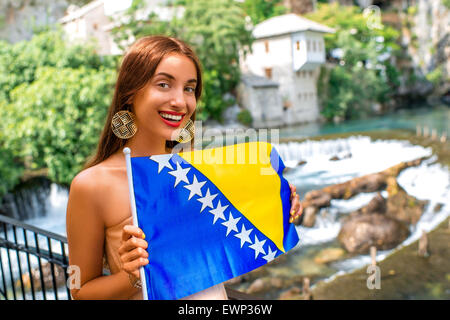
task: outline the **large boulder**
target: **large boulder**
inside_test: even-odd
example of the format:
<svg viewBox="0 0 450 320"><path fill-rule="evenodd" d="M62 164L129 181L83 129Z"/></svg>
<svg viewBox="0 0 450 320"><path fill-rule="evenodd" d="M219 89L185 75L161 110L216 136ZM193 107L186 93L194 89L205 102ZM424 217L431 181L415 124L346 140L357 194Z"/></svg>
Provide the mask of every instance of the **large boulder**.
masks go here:
<svg viewBox="0 0 450 320"><path fill-rule="evenodd" d="M319 209L323 207L329 207L331 202L332 196L328 193L321 190L313 190L308 192L307 192L304 199L305 207L313 206L319 208Z"/></svg>
<svg viewBox="0 0 450 320"><path fill-rule="evenodd" d="M370 201L366 206L360 208L355 211L351 212L347 217L343 219L344 221L352 218L358 216L365 214L372 214L376 213L381 214L385 214L387 209L387 202L385 198L378 192Z"/></svg>
<svg viewBox="0 0 450 320"><path fill-rule="evenodd" d="M368 253L371 246L375 246L377 249L384 250L392 249L405 240L410 233L408 227L403 223L397 220L379 213L374 213L372 214L362 214L349 217L343 224L338 236L339 241L347 251L351 253L366 254Z"/></svg>
<svg viewBox="0 0 450 320"><path fill-rule="evenodd" d="M387 202L387 206L386 215L400 221L404 222L408 224L416 224L424 212L424 207L429 201L419 200L412 196L407 194L405 190L397 183L395 178L388 178L387 181L388 185L387 189L389 196Z"/></svg>

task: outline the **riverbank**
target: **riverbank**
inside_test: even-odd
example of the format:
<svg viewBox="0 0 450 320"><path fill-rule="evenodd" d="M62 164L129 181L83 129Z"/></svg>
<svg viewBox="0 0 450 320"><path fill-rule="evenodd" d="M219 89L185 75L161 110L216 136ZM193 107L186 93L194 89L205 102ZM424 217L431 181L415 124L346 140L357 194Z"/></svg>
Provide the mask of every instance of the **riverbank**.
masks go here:
<svg viewBox="0 0 450 320"><path fill-rule="evenodd" d="M330 281L319 281L312 289L312 298L317 300L328 299L347 299L351 300L362 299L450 299L450 218L448 218L428 234L429 256L423 257L418 254L419 241L414 242L407 246L399 249L376 265L380 268L380 289L368 289L367 280L374 272L367 273L367 266L349 273L339 276Z"/></svg>

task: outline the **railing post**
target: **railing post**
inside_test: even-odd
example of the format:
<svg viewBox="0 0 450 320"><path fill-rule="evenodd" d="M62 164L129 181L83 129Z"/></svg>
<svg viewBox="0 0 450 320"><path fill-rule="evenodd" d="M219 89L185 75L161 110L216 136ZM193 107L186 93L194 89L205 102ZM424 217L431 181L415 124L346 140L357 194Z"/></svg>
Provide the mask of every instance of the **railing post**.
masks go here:
<svg viewBox="0 0 450 320"><path fill-rule="evenodd" d="M12 273L11 257L9 252L9 248L6 248L7 255L9 268L10 278L11 283L12 285L12 289L14 300L16 300L17 299L16 294L14 282L13 271ZM5 240L8 241L7 229L6 224L3 224L3 228L4 232ZM7 288L4 289L7 291Z"/></svg>
<svg viewBox="0 0 450 320"><path fill-rule="evenodd" d="M20 251L16 250L17 264L18 264L19 276L21 289L22 291L23 299L26 300L25 294L25 290L23 282L22 270L19 252ZM14 239L14 243L17 245L18 245L17 238L16 230L16 226L13 225L12 227Z"/></svg>
<svg viewBox="0 0 450 320"><path fill-rule="evenodd" d="M54 269L55 267L53 262L50 262L50 266L52 277L52 282L55 296L55 300L58 300L57 286L56 281L55 271ZM50 257L53 261L53 256L51 246L51 242L50 238L47 238L47 243Z"/></svg>
<svg viewBox="0 0 450 320"><path fill-rule="evenodd" d="M29 276L31 291L33 300L36 300L34 285L34 281L32 273L31 265L30 260L30 255L28 251L27 252L27 260ZM24 239L25 244L25 248L28 250L29 249L27 237L26 229L23 229Z"/></svg>

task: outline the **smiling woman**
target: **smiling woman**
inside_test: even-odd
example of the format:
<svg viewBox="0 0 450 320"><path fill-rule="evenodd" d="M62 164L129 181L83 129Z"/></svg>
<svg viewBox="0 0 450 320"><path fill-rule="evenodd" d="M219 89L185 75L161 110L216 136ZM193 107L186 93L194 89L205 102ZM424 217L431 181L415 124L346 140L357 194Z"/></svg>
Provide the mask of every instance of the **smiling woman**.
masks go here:
<svg viewBox="0 0 450 320"><path fill-rule="evenodd" d="M185 131L192 133L190 129L195 118L196 106L202 91L202 81L200 64L196 56L186 43L178 39L160 36L143 37L132 45L124 57L119 73L112 102L98 146L97 152L80 173L72 180L68 201L66 221L70 265L75 265L80 269L81 287L70 290L74 299L142 299L142 292L139 287L140 277L139 268L149 263L147 250L148 244L141 229L132 225L132 218L125 158L122 151L125 146L130 148L132 157L147 156L171 153L178 140L184 142L189 140L193 143L192 136L185 139ZM185 299L228 299L224 287L221 283L187 297ZM291 210L292 220L300 211L299 196L295 194L295 187L291 187ZM103 275L104 261L109 268L111 275Z"/></svg>

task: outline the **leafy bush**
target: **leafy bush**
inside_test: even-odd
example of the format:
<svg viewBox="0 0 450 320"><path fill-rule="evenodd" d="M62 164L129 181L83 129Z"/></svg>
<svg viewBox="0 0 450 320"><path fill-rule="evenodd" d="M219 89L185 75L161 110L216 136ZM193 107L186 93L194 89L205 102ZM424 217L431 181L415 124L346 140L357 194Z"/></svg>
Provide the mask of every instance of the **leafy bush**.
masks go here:
<svg viewBox="0 0 450 320"><path fill-rule="evenodd" d="M442 65L440 65L426 75L426 79L435 85L435 86L439 84L443 81L444 77L444 73L443 70L444 66Z"/></svg>
<svg viewBox="0 0 450 320"><path fill-rule="evenodd" d="M29 157L28 167L31 169L48 168L49 177L54 181L69 184L73 177L81 168L87 157L94 149L104 122L110 101L112 86L115 74L113 70L101 68L99 70L83 68L75 69L67 68L41 67L36 70L35 81L31 84L21 84L11 92L12 103L6 105L5 111L6 117L6 128L10 133L6 146L20 146L19 157L25 159Z"/></svg>
<svg viewBox="0 0 450 320"><path fill-rule="evenodd" d="M250 111L246 109L242 109L237 115L237 120L243 124L247 126L251 126L251 125L253 121Z"/></svg>
<svg viewBox="0 0 450 320"><path fill-rule="evenodd" d="M450 9L450 0L443 0L442 2L444 6L448 9Z"/></svg>
<svg viewBox="0 0 450 320"><path fill-rule="evenodd" d="M330 120L337 116L349 119L368 115L372 112L371 107L375 102L383 103L391 99L400 83L398 78L400 74L393 64L391 64L389 57L395 56L400 48L396 43L399 33L395 30L385 25L375 26L367 22L368 18L363 15L360 8L356 7L339 6L338 2L331 5L319 4L318 10L308 16L308 18L336 29L336 33L325 35L326 45L328 57L335 60L336 64L322 68L318 86L319 95L322 108L321 113L326 119ZM330 52L338 47L343 54L339 57L333 56Z"/></svg>
<svg viewBox="0 0 450 320"><path fill-rule="evenodd" d="M50 179L59 183L68 184L80 169L82 164L95 148L112 95L117 63L117 59L112 57L100 57L91 45L76 45L70 46L65 43L61 30L38 33L31 40L12 44L4 42L0 43L0 108L3 112L3 120L0 124L0 197L15 185L26 170L36 170L46 168Z"/></svg>
<svg viewBox="0 0 450 320"><path fill-rule="evenodd" d="M270 1L264 0L242 0L242 6L246 13L251 19L253 24L255 25L269 18L287 13L288 13L288 8L284 7L281 0Z"/></svg>

